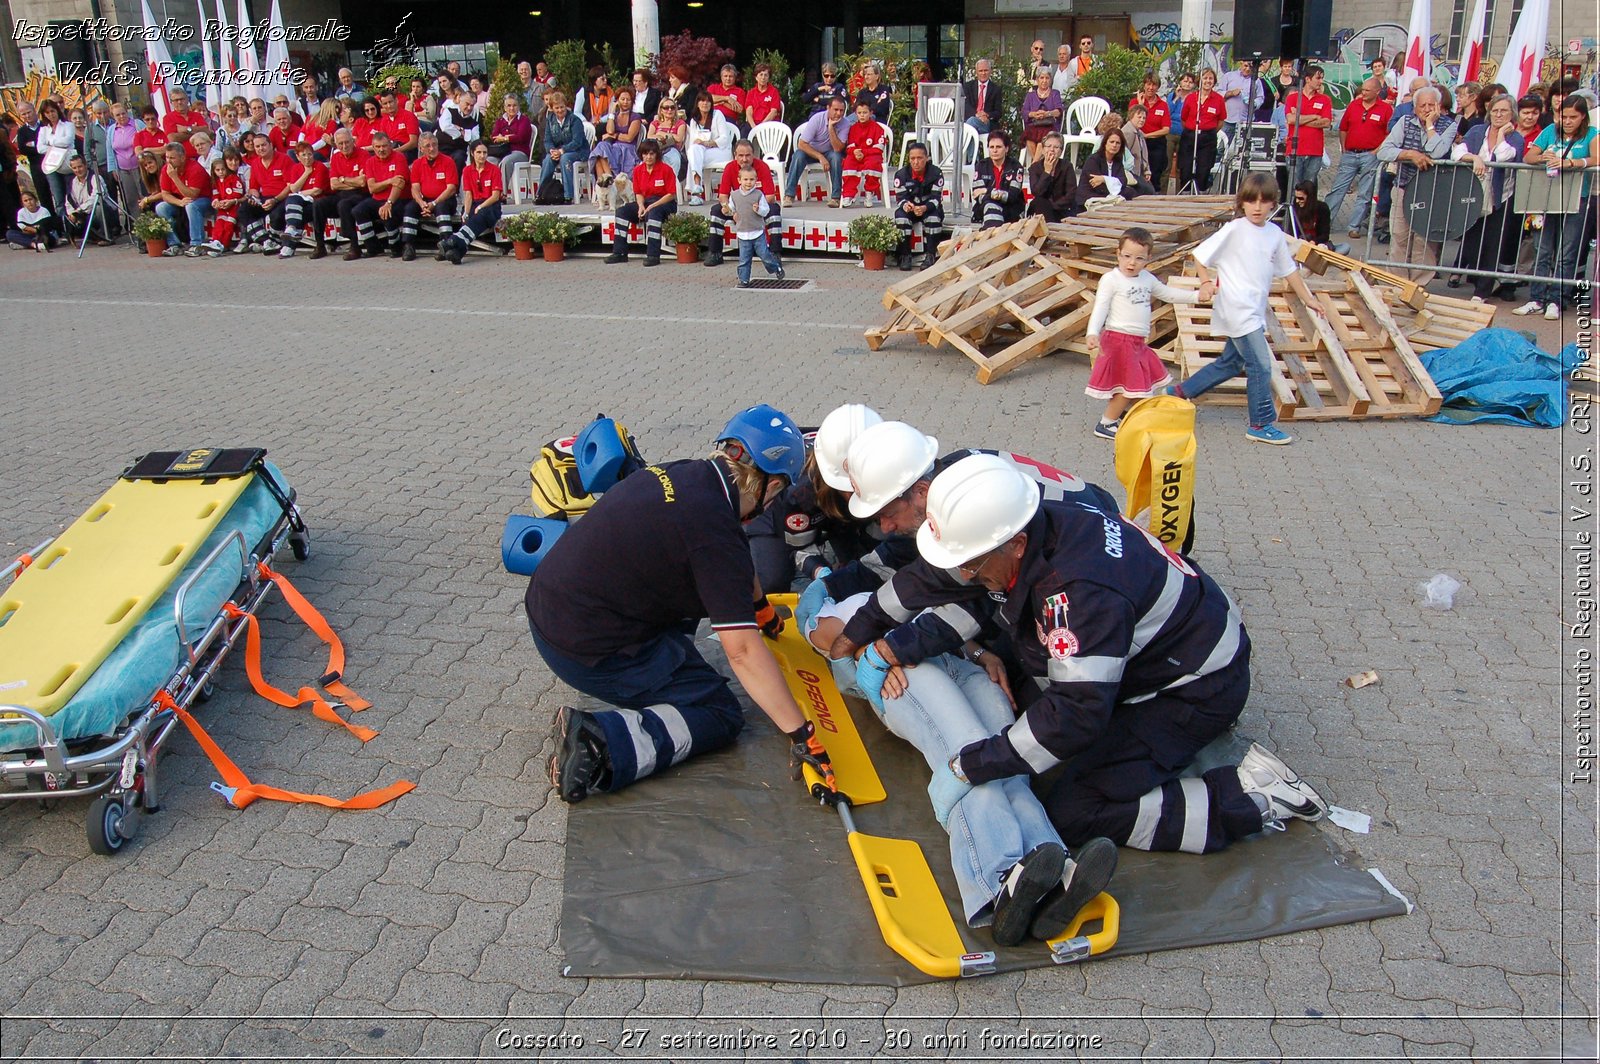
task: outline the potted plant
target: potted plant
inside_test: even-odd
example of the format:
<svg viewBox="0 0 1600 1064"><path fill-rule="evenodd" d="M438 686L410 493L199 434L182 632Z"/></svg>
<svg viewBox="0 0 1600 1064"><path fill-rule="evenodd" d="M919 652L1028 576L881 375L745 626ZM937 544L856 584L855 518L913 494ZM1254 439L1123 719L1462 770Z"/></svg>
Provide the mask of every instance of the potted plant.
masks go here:
<svg viewBox="0 0 1600 1064"><path fill-rule="evenodd" d="M861 251L864 267L868 270L884 270L886 254L898 248L901 235L892 218L883 214L861 215L850 222L848 232L849 241Z"/></svg>
<svg viewBox="0 0 1600 1064"><path fill-rule="evenodd" d="M152 211L146 211L135 219L132 226L132 231L135 237L144 241L150 257L161 257L166 247L166 238L173 233L172 224Z"/></svg>
<svg viewBox="0 0 1600 1064"><path fill-rule="evenodd" d="M544 261L557 262L564 260L566 247L577 243L580 230L576 223L558 214L551 212L533 213L530 232L533 241L542 245Z"/></svg>
<svg viewBox="0 0 1600 1064"><path fill-rule="evenodd" d="M525 212L506 217L502 223L502 233L512 244L516 258L525 262L534 258L533 247L537 241L535 231L536 219L538 215L533 212Z"/></svg>
<svg viewBox="0 0 1600 1064"><path fill-rule="evenodd" d="M700 243L708 238L711 230L706 216L691 212L679 212L668 217L662 227L663 239L675 246L677 262L688 264L698 263L700 256Z"/></svg>

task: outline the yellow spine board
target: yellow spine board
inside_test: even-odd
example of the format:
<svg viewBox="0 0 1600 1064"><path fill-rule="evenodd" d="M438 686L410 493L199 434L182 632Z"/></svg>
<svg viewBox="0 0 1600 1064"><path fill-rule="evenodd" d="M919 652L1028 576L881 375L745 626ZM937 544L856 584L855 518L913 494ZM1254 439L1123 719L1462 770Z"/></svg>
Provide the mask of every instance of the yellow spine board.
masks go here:
<svg viewBox="0 0 1600 1064"><path fill-rule="evenodd" d="M0 599L0 702L22 705L49 716L62 708L180 574L252 480L254 474L220 480L119 480L18 576Z"/></svg>
<svg viewBox="0 0 1600 1064"><path fill-rule="evenodd" d="M774 651L792 693L805 715L817 728L818 736L829 752L839 790L848 796L853 805L859 806L885 801L886 793L824 658L809 646L796 623L790 620L776 641ZM792 614L798 597L792 594L769 595L769 601L775 606L787 606Z"/></svg>

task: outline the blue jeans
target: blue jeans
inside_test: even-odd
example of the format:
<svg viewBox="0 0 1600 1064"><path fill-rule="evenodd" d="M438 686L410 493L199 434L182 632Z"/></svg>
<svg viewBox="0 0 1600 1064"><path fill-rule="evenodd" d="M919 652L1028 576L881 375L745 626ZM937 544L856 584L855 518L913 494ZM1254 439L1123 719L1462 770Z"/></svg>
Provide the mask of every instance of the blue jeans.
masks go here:
<svg viewBox="0 0 1600 1064"><path fill-rule="evenodd" d="M1309 181L1315 184L1322 168L1322 156L1318 154L1313 156L1307 155L1294 157L1290 177L1290 191L1301 182Z"/></svg>
<svg viewBox="0 0 1600 1064"><path fill-rule="evenodd" d="M1182 396L1192 400L1219 384L1243 372L1246 376L1249 422L1251 427L1271 425L1276 421L1276 412L1271 383L1273 357L1267 344L1263 329L1243 336L1228 338L1221 356L1181 383Z"/></svg>
<svg viewBox="0 0 1600 1064"><path fill-rule="evenodd" d="M1001 877L1038 844L1062 842L1025 776L1012 776L975 787L955 805L948 825L951 863L961 893L964 912L970 926L989 925ZM914 745L933 769L942 767L966 745L999 733L1016 719L1003 693L979 667L952 655L942 655L905 670L909 688L899 699L885 699L883 721L890 731ZM834 674L842 689L855 689L853 662L834 662Z"/></svg>
<svg viewBox="0 0 1600 1064"><path fill-rule="evenodd" d="M1378 159L1374 151L1345 151L1340 156L1332 187L1325 202L1329 208L1330 229L1336 232L1339 227L1339 214L1346 194L1354 190L1355 205L1349 227L1353 230L1363 225L1370 209L1373 181L1378 169Z"/></svg>
<svg viewBox="0 0 1600 1064"><path fill-rule="evenodd" d="M739 238L739 259L737 275L740 282L748 282L751 276L753 259L758 255L770 274L775 275L782 271L781 265L763 233L761 237L754 239Z"/></svg>
<svg viewBox="0 0 1600 1064"><path fill-rule="evenodd" d="M796 147L793 152L786 180L786 193L792 197L797 197L802 174L806 167L817 162L815 158ZM837 199L841 197L842 173L842 153L830 150L824 153L828 165L830 185L830 198Z"/></svg>
<svg viewBox="0 0 1600 1064"><path fill-rule="evenodd" d="M209 197L199 197L182 208L167 202L158 203L155 207L156 213L173 224L174 231L166 237L169 246L175 246L180 242L177 234L180 215L186 220L188 241L191 246L196 246L205 242L204 221L211 208L211 201Z"/></svg>
<svg viewBox="0 0 1600 1064"><path fill-rule="evenodd" d="M562 155L559 161L563 196L566 200L571 201L574 195L574 180L573 167L580 161L586 160L588 155L587 145L562 149ZM542 186L554 172L558 162L547 153L541 164L539 183Z"/></svg>
<svg viewBox="0 0 1600 1064"><path fill-rule="evenodd" d="M1589 217L1589 204L1585 200L1577 213L1565 215L1545 215L1545 227L1539 233L1533 273L1536 277L1573 280L1576 276L1576 267L1581 247L1590 235L1585 231L1584 220ZM1545 303L1572 303L1578 292L1574 286L1536 281L1530 286L1530 299Z"/></svg>
<svg viewBox="0 0 1600 1064"><path fill-rule="evenodd" d="M745 725L742 709L725 678L703 659L693 644L693 622L687 622L683 630L663 633L632 654L617 654L592 666L565 656L533 631L535 647L556 677L576 690L615 707L589 711L605 733L610 777L602 789L613 792L696 755L724 747L734 740Z"/></svg>

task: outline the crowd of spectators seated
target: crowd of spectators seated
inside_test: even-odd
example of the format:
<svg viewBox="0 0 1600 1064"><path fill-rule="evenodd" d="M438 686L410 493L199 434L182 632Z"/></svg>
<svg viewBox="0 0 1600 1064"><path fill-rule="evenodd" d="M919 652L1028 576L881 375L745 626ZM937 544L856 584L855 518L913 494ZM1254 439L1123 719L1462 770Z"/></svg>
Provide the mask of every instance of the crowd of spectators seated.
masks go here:
<svg viewBox="0 0 1600 1064"><path fill-rule="evenodd" d="M768 228L799 197L806 170L822 169L829 207L883 203L903 229L943 234L943 197L953 188L923 145L905 144L892 170L894 86L870 60L846 77L830 62L800 97L800 113L789 114L768 65L758 64L746 89L739 68L725 64L709 85L697 86L682 67L633 71L623 86L595 66L570 101L544 62L523 62L495 120L486 117L490 78L449 63L432 78L368 88L347 67L325 88L313 77L269 99L231 98L213 116L174 89L167 114L102 99L69 111L59 97L20 106L0 137L0 221L17 246L47 248L69 237L111 243L134 215L151 209L173 224L167 254L197 257L256 251L289 257L310 244L313 259L326 256L325 229L337 223L352 259L382 252L413 259L417 235L430 230L443 253L488 233L522 164L536 170L540 203L574 202L583 168L596 199L626 206L645 143L654 148L651 172L671 172L675 197L722 212L746 164L751 130L778 121L793 130L788 165L775 174L760 163L757 184L769 205ZM1184 73L1166 94L1153 72L1132 99L1113 103L1076 166L1065 151L1067 100L1097 59L1091 36L1046 61L1043 41L1033 42L1032 68L1003 86L989 59L979 59L963 89L965 120L982 138L967 205L979 226L999 226L1030 212L1058 222L1109 196L1129 199L1162 189L1209 192L1220 142L1248 118L1275 124L1284 150L1280 175L1288 224L1320 244L1333 240L1350 199L1350 237L1360 236L1370 212L1380 240L1401 242L1426 272L1437 264L1439 249L1402 228L1408 181L1433 160L1454 157L1475 165L1524 160L1576 167L1595 164L1586 99L1564 80L1542 94L1513 101L1499 85L1462 84L1454 93L1419 79L1403 88L1380 56L1355 100L1336 116L1319 67L1280 63L1277 74L1259 78L1247 60L1232 70ZM1522 218L1509 210L1513 174L1499 173L1487 187L1492 202L1457 254L1456 269L1511 268ZM1589 249L1539 244L1538 270L1569 278ZM1331 184L1317 179L1335 137L1340 148ZM1475 283L1477 296L1513 294L1514 287ZM31 208L20 198L19 169L36 196ZM1586 189L1580 225L1592 226L1593 202ZM711 189L706 178L721 169L723 181Z"/></svg>

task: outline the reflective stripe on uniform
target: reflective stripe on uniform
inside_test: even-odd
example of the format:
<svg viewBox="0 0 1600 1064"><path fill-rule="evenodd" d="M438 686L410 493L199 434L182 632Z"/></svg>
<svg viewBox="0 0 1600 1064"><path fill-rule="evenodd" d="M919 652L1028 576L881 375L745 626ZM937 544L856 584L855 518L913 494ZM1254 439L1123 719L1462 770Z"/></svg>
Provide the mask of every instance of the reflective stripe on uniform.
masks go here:
<svg viewBox="0 0 1600 1064"><path fill-rule="evenodd" d="M1126 844L1129 848L1149 850L1154 840L1154 835L1160 819L1163 796L1163 788L1159 786L1141 796L1135 822Z"/></svg>
<svg viewBox="0 0 1600 1064"><path fill-rule="evenodd" d="M1185 777L1180 780L1184 803L1184 825L1179 850L1191 853L1204 853L1206 845L1209 819L1209 798L1207 788L1203 780L1193 777Z"/></svg>
<svg viewBox="0 0 1600 1064"><path fill-rule="evenodd" d="M688 755L692 746L692 738L688 724L679 710L670 704L659 704L646 707L645 712L655 717L661 722L673 744L672 764L676 764Z"/></svg>
<svg viewBox="0 0 1600 1064"><path fill-rule="evenodd" d="M914 615L913 611L905 608L891 580L882 585L876 593L876 599L880 607L898 624L907 621Z"/></svg>
<svg viewBox="0 0 1600 1064"><path fill-rule="evenodd" d="M950 603L931 609L931 614L949 625L964 641L973 639L980 633L981 627L971 613L960 604Z"/></svg>
<svg viewBox="0 0 1600 1064"><path fill-rule="evenodd" d="M1068 657L1062 660L1052 656L1047 665L1048 677L1051 682L1064 683L1086 682L1091 683L1116 683L1121 680L1126 664L1125 659L1109 656Z"/></svg>
<svg viewBox="0 0 1600 1064"><path fill-rule="evenodd" d="M622 708L612 710L621 717L634 748L636 764L635 779L643 778L653 773L656 767L656 752L654 742L643 726L643 717L638 711Z"/></svg>
<svg viewBox="0 0 1600 1064"><path fill-rule="evenodd" d="M1134 629L1129 657L1136 656L1149 644L1169 621L1182 596L1184 581L1184 575L1174 566L1168 566L1162 591L1153 605L1137 623Z"/></svg>
<svg viewBox="0 0 1600 1064"><path fill-rule="evenodd" d="M1060 763L1060 759L1051 754L1034 736L1028 714L1024 713L1009 729L1007 733L1011 744L1018 756L1027 763L1034 773L1042 773Z"/></svg>

